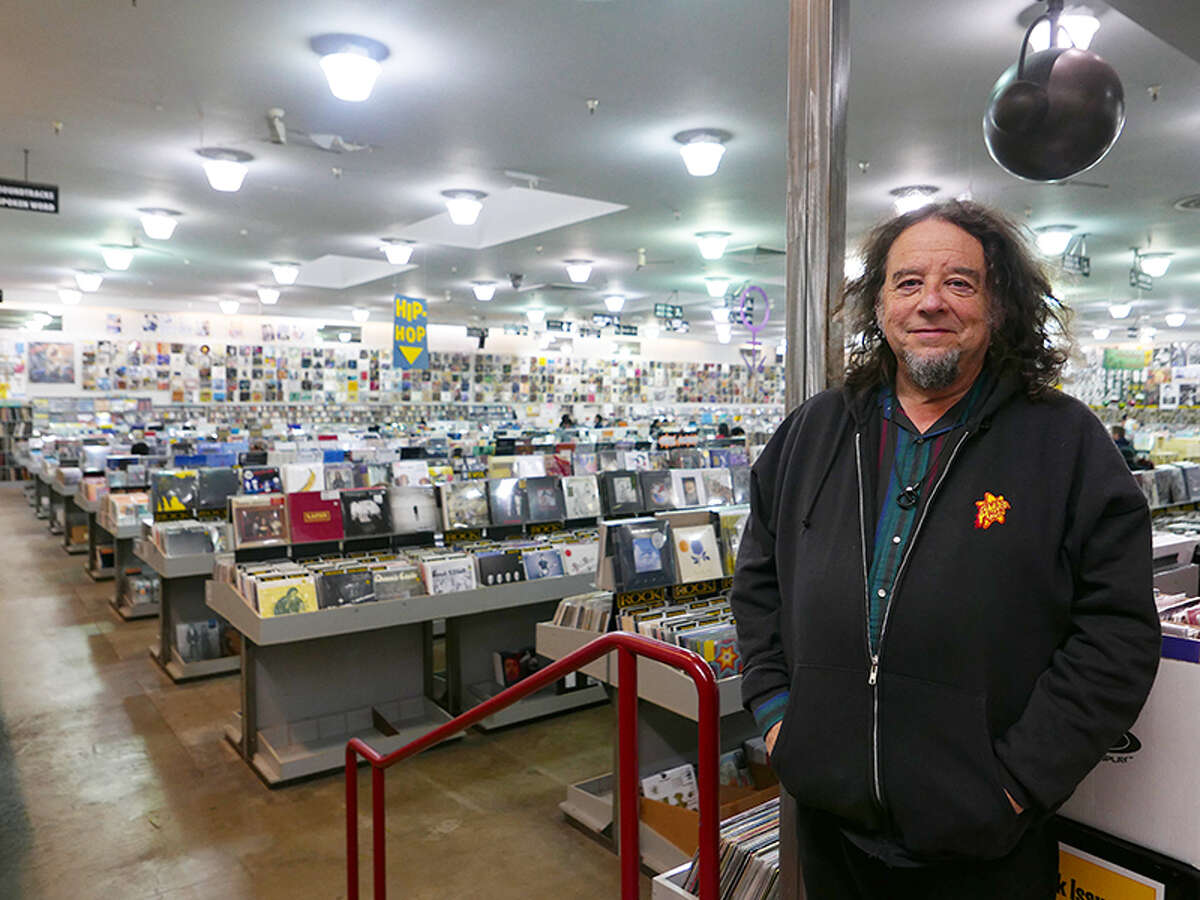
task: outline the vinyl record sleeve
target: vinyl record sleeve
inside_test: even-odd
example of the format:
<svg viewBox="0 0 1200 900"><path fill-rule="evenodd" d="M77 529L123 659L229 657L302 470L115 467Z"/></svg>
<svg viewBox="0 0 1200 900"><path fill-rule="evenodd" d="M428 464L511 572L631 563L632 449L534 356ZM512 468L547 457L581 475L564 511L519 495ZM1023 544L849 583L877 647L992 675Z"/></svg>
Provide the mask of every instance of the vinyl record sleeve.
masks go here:
<svg viewBox="0 0 1200 900"><path fill-rule="evenodd" d="M525 491L529 522L560 522L566 519L565 505L560 478L551 476L525 478Z"/></svg>
<svg viewBox="0 0 1200 900"><path fill-rule="evenodd" d="M340 541L344 534L341 499L337 492L305 491L286 495L291 542L296 543L331 541Z"/></svg>
<svg viewBox="0 0 1200 900"><path fill-rule="evenodd" d="M339 490L354 488L354 471L352 463L340 462L324 464L324 490Z"/></svg>
<svg viewBox="0 0 1200 900"><path fill-rule="evenodd" d="M642 501L638 483L638 473L627 470L604 472L600 476L606 516L636 514L642 511Z"/></svg>
<svg viewBox="0 0 1200 900"><path fill-rule="evenodd" d="M488 587L524 581L526 577L520 553L507 551L490 551L476 554L475 558L478 570L478 582L480 587Z"/></svg>
<svg viewBox="0 0 1200 900"><path fill-rule="evenodd" d="M219 510L224 512L228 505L228 497L237 495L239 484L238 473L231 467L201 469L199 473L196 506L197 510Z"/></svg>
<svg viewBox="0 0 1200 900"><path fill-rule="evenodd" d="M598 566L599 543L594 541L572 541L557 543L551 545L559 552L563 562L564 574L568 575L595 574Z"/></svg>
<svg viewBox="0 0 1200 900"><path fill-rule="evenodd" d="M257 603L260 616L268 617L317 611L318 607L315 583L311 575L291 577L287 576L278 579L264 578L258 581L256 592Z"/></svg>
<svg viewBox="0 0 1200 900"><path fill-rule="evenodd" d="M730 472L726 469L710 468L700 470L706 497L706 504L710 506L724 506L734 504L734 497Z"/></svg>
<svg viewBox="0 0 1200 900"><path fill-rule="evenodd" d="M282 486L285 493L308 492L318 492L324 490L324 467L322 463L316 462L308 463L287 463L281 469Z"/></svg>
<svg viewBox="0 0 1200 900"><path fill-rule="evenodd" d="M475 590L477 586L475 563L472 557L465 555L426 561L421 565L428 593L432 595Z"/></svg>
<svg viewBox="0 0 1200 900"><path fill-rule="evenodd" d="M486 527L489 523L488 500L485 482L478 480L470 480L445 483L439 487L442 498L443 525L445 529L470 529Z"/></svg>
<svg viewBox="0 0 1200 900"><path fill-rule="evenodd" d="M395 533L408 534L435 532L439 529L441 522L435 492L433 486L399 486L393 485L387 489L392 518L392 526Z"/></svg>
<svg viewBox="0 0 1200 900"><path fill-rule="evenodd" d="M198 471L190 469L170 471L161 471L153 473L151 496L153 514L156 519L187 518L195 515L198 484Z"/></svg>
<svg viewBox="0 0 1200 900"><path fill-rule="evenodd" d="M619 591L629 591L675 584L674 550L671 545L671 530L668 521L643 519L609 526L615 544L614 573Z"/></svg>
<svg viewBox="0 0 1200 900"><path fill-rule="evenodd" d="M399 599L412 596L421 596L427 592L416 566L405 565L403 566L390 566L372 571L376 600L381 601Z"/></svg>
<svg viewBox="0 0 1200 900"><path fill-rule="evenodd" d="M340 498L342 506L344 532L346 538L387 535L392 533L391 510L385 488L360 488L340 491Z"/></svg>
<svg viewBox="0 0 1200 900"><path fill-rule="evenodd" d="M707 501L701 471L697 469L670 469L675 504L676 508L681 509L692 508L705 505Z"/></svg>
<svg viewBox="0 0 1200 900"><path fill-rule="evenodd" d="M550 577L561 577L564 573L563 562L557 550L551 549L526 550L522 555L522 559L527 579L535 579Z"/></svg>
<svg viewBox="0 0 1200 900"><path fill-rule="evenodd" d="M278 467L247 467L242 469L242 493L248 495L274 493L280 493L282 489L282 483Z"/></svg>
<svg viewBox="0 0 1200 900"><path fill-rule="evenodd" d="M647 512L665 510L674 508L674 496L671 477L669 471L648 471L639 473L638 478L642 496L643 507Z"/></svg>
<svg viewBox="0 0 1200 900"><path fill-rule="evenodd" d="M565 515L567 519L592 518L600 516L602 511L597 480L595 475L575 475L562 478Z"/></svg>
<svg viewBox="0 0 1200 900"><path fill-rule="evenodd" d="M255 547L285 544L289 542L289 534L285 498L281 493L257 496L238 496L230 499L231 515L234 531L236 548Z"/></svg>
<svg viewBox="0 0 1200 900"><path fill-rule="evenodd" d="M426 486L433 484L428 463L423 460L400 460L392 463L392 483L400 487L415 486Z"/></svg>
<svg viewBox="0 0 1200 900"><path fill-rule="evenodd" d="M736 466L730 469L734 501L737 504L748 504L750 500L750 470L748 466Z"/></svg>
<svg viewBox="0 0 1200 900"><path fill-rule="evenodd" d="M319 606L323 609L372 602L376 599L372 574L365 566L352 568L328 570L317 576L317 591Z"/></svg>
<svg viewBox="0 0 1200 900"><path fill-rule="evenodd" d="M491 525L499 526L518 525L526 522L526 501L523 478L495 478L487 480L488 498Z"/></svg>
<svg viewBox="0 0 1200 900"><path fill-rule="evenodd" d="M711 525L677 527L673 529L673 542L676 560L677 581L681 584L722 578L724 574L716 533Z"/></svg>

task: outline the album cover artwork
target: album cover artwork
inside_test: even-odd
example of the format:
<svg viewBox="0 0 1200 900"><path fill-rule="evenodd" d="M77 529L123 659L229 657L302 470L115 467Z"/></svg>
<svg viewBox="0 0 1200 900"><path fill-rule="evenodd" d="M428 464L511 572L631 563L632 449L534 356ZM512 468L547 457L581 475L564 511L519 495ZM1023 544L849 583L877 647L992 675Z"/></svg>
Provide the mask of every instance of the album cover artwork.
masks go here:
<svg viewBox="0 0 1200 900"><path fill-rule="evenodd" d="M638 484L638 473L627 471L607 471L601 474L602 494L605 504L605 511L608 516L634 514L642 511L641 495Z"/></svg>
<svg viewBox="0 0 1200 900"><path fill-rule="evenodd" d="M564 575L563 562L557 550L553 549L540 549L523 551L522 559L527 579L536 579L548 577L558 577Z"/></svg>
<svg viewBox="0 0 1200 900"><path fill-rule="evenodd" d="M597 475L599 471L599 466L597 454L591 451L576 451L573 455L573 469L575 474L583 475L588 474Z"/></svg>
<svg viewBox="0 0 1200 900"><path fill-rule="evenodd" d="M429 486L433 483L431 478L428 464L423 460L400 460L392 463L392 483L400 487L413 486Z"/></svg>
<svg viewBox="0 0 1200 900"><path fill-rule="evenodd" d="M488 499L485 482L478 480L450 482L440 485L442 504L443 524L445 529L470 529L486 527L489 523Z"/></svg>
<svg viewBox="0 0 1200 900"><path fill-rule="evenodd" d="M391 511L385 487L342 490L340 496L342 505L344 530L346 538L386 535L391 533Z"/></svg>
<svg viewBox="0 0 1200 900"><path fill-rule="evenodd" d="M392 526L395 533L406 534L437 532L440 522L435 492L432 486L393 486L387 488L388 500L391 508Z"/></svg>
<svg viewBox="0 0 1200 900"><path fill-rule="evenodd" d="M542 477L547 474L544 457L539 454L518 455L512 461L512 471L514 476L530 478Z"/></svg>
<svg viewBox="0 0 1200 900"><path fill-rule="evenodd" d="M565 507L560 478L551 476L525 478L525 490L528 512L528 521L537 523L546 522L559 522L566 519Z"/></svg>
<svg viewBox="0 0 1200 900"><path fill-rule="evenodd" d="M372 602L376 601L372 574L365 566L349 569L338 569L326 570L316 577L317 585L318 604L321 609Z"/></svg>
<svg viewBox="0 0 1200 900"><path fill-rule="evenodd" d="M730 450L727 448L714 448L709 451L709 465L714 468L727 468L731 465L730 458Z"/></svg>
<svg viewBox="0 0 1200 900"><path fill-rule="evenodd" d="M344 535L342 508L339 493L316 490L293 493L286 495L291 542L298 543L340 541Z"/></svg>
<svg viewBox="0 0 1200 900"><path fill-rule="evenodd" d="M224 512L227 508L227 498L238 494L239 482L238 474L232 467L221 467L219 468L206 468L199 471L196 507L198 511L218 510Z"/></svg>
<svg viewBox="0 0 1200 900"><path fill-rule="evenodd" d="M151 501L154 519L188 518L195 515L198 484L198 474L196 470L184 469L172 471L158 471L153 474Z"/></svg>
<svg viewBox="0 0 1200 900"><path fill-rule="evenodd" d="M212 554L217 548L214 544L213 529L203 524L183 521L156 525L157 539L165 556L172 557Z"/></svg>
<svg viewBox="0 0 1200 900"><path fill-rule="evenodd" d="M475 558L478 570L478 581L480 586L488 587L524 581L526 577L520 553L506 551L490 551L476 554Z"/></svg>
<svg viewBox="0 0 1200 900"><path fill-rule="evenodd" d="M526 497L522 478L491 478L487 482L491 524L498 526L519 525L526 521Z"/></svg>
<svg viewBox="0 0 1200 900"><path fill-rule="evenodd" d="M241 470L242 480L242 493L248 495L257 494L282 493L282 483L278 467L246 467Z"/></svg>
<svg viewBox="0 0 1200 900"><path fill-rule="evenodd" d="M717 469L712 468L700 470L706 499L706 504L710 506L720 506L731 505L734 501L730 471L726 469Z"/></svg>
<svg viewBox="0 0 1200 900"><path fill-rule="evenodd" d="M577 541L556 543L552 545L559 553L563 561L564 574L569 576L585 574L593 574L597 571L599 547L598 542L594 541Z"/></svg>
<svg viewBox="0 0 1200 900"><path fill-rule="evenodd" d="M728 574L732 575L736 566L736 561L742 539L749 515L749 509L731 509L720 513L720 520L721 540L724 550L725 567Z"/></svg>
<svg viewBox="0 0 1200 900"><path fill-rule="evenodd" d="M387 486L391 484L391 463L368 463L367 467L366 482L365 486L370 487L383 486Z"/></svg>
<svg viewBox="0 0 1200 900"><path fill-rule="evenodd" d="M574 475L562 478L565 515L567 519L592 518L601 516L601 505L596 475Z"/></svg>
<svg viewBox="0 0 1200 900"><path fill-rule="evenodd" d="M284 576L276 579L263 578L258 581L256 596L259 614L263 617L273 617L297 613L314 612L319 608L314 580L310 574L303 576Z"/></svg>
<svg viewBox="0 0 1200 900"><path fill-rule="evenodd" d="M176 648L182 661L186 663L218 658L222 655L221 640L221 627L218 620L211 619L206 621L182 623L176 624Z"/></svg>
<svg viewBox="0 0 1200 900"><path fill-rule="evenodd" d="M369 480L370 473L368 464L364 462L351 462L353 485L355 487L370 487Z"/></svg>
<svg viewBox="0 0 1200 900"><path fill-rule="evenodd" d="M670 805L698 811L698 791L694 767L689 763L645 777L641 779L642 793L644 797Z"/></svg>
<svg viewBox="0 0 1200 900"><path fill-rule="evenodd" d="M281 471L283 492L290 493L320 491L324 489L324 468L321 462L301 463L294 462L283 465Z"/></svg>
<svg viewBox="0 0 1200 900"><path fill-rule="evenodd" d="M375 595L378 601L384 601L424 595L427 591L415 566L391 566L374 570L373 576Z"/></svg>
<svg viewBox="0 0 1200 900"><path fill-rule="evenodd" d="M660 520L641 519L611 527L616 550L614 561L614 573L619 591L629 591L669 585L675 582L674 552L671 543L671 530L668 522Z"/></svg>
<svg viewBox="0 0 1200 900"><path fill-rule="evenodd" d="M670 472L672 480L672 488L676 508L682 509L705 505L706 498L700 469L672 469Z"/></svg>
<svg viewBox="0 0 1200 900"><path fill-rule="evenodd" d="M235 547L239 548L275 545L288 543L289 537L286 515L286 501L282 494L257 496L238 496L230 499L231 514L235 537Z"/></svg>
<svg viewBox="0 0 1200 900"><path fill-rule="evenodd" d="M730 469L734 504L748 504L750 500L750 493L751 475L749 466L737 466Z"/></svg>
<svg viewBox="0 0 1200 900"><path fill-rule="evenodd" d="M711 525L677 527L673 529L673 537L677 570L677 582L688 583L722 578L724 574L716 533Z"/></svg>
<svg viewBox="0 0 1200 900"><path fill-rule="evenodd" d="M648 512L671 509L675 506L670 471L647 471L639 473L638 479L642 495L643 508Z"/></svg>
<svg viewBox="0 0 1200 900"><path fill-rule="evenodd" d="M339 490L354 488L354 472L352 463L338 462L324 464L325 490Z"/></svg>
<svg viewBox="0 0 1200 900"><path fill-rule="evenodd" d="M473 590L477 588L476 570L473 557L464 555L426 561L422 565L427 590L429 594L441 594Z"/></svg>

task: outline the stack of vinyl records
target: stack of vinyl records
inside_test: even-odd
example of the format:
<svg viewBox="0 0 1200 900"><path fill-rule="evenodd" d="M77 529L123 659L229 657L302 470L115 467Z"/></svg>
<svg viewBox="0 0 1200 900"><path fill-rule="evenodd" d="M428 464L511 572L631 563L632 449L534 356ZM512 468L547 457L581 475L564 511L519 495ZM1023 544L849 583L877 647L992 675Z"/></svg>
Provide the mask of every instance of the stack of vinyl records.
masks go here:
<svg viewBox="0 0 1200 900"><path fill-rule="evenodd" d="M779 800L778 798L731 817L721 823L719 851L720 870L719 893L721 900L776 900L780 895L779 872ZM698 892L699 870L698 858L693 861L685 883L686 889L693 893Z"/></svg>

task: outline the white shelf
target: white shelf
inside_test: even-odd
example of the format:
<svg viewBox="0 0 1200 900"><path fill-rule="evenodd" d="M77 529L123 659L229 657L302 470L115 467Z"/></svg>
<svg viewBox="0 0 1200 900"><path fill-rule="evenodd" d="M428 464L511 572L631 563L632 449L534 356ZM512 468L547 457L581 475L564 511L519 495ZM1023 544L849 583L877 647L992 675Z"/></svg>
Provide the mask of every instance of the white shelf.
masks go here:
<svg viewBox="0 0 1200 900"><path fill-rule="evenodd" d="M193 662L184 662L173 647L170 660L163 664L157 648L152 647L148 650L151 656L176 683L202 678L239 672L241 664L241 656L231 656Z"/></svg>
<svg viewBox="0 0 1200 900"><path fill-rule="evenodd" d="M638 691L639 697L693 721L697 719L697 694L693 680L681 671L653 660L638 658ZM551 623L538 623L537 628L537 652L552 659L559 659L599 637L598 633L557 626ZM736 675L717 680L721 717L743 712L741 696L741 675ZM609 684L619 687L618 666L611 652L606 659L599 660L581 670Z"/></svg>
<svg viewBox="0 0 1200 900"><path fill-rule="evenodd" d="M365 741L381 754L387 754L421 737L453 717L425 697L413 699L385 704L379 708L397 732L393 735L384 735L372 725L353 726L354 715L324 717L311 723L310 733L303 734L305 723L259 731L257 737L257 750L250 764L268 784L274 785L317 774L344 768L346 745L351 738L357 737ZM225 727L227 739L241 743L241 722L234 722ZM455 740L461 737L460 733L445 740Z"/></svg>
<svg viewBox="0 0 1200 900"><path fill-rule="evenodd" d="M679 900L683 898L690 900L695 900L695 895L685 890L683 886L691 866L690 862L669 871L664 872L653 879L651 894L651 900Z"/></svg>
<svg viewBox="0 0 1200 900"><path fill-rule="evenodd" d="M319 610L314 612L266 618L260 617L245 599L227 582L210 581L206 585L206 601L208 606L223 616L244 635L260 647L352 633L540 603L588 590L591 583L590 574L539 579L507 585L439 595L426 595Z"/></svg>
<svg viewBox="0 0 1200 900"><path fill-rule="evenodd" d="M95 514L99 513L103 500L93 501L82 495L77 495L75 502L77 507L83 511L88 513Z"/></svg>
<svg viewBox="0 0 1200 900"><path fill-rule="evenodd" d="M476 726L485 731L500 728L549 715L600 703L607 702L607 695L602 685L592 685L586 688L556 694L553 685L534 693L478 722ZM504 690L493 683L482 683L469 686L467 692L475 704L482 703Z"/></svg>
<svg viewBox="0 0 1200 900"><path fill-rule="evenodd" d="M157 546L147 539L139 539L134 546L134 553L163 578L180 578L198 576L211 576L217 554L201 554L173 557L164 556Z"/></svg>

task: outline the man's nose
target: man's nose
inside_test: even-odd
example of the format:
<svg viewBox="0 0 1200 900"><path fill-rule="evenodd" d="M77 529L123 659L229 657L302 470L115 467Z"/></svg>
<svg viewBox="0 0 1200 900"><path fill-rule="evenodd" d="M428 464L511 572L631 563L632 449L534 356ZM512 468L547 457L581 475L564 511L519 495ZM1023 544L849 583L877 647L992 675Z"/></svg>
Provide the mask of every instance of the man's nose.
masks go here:
<svg viewBox="0 0 1200 900"><path fill-rule="evenodd" d="M934 313L943 310L946 304L939 285L935 283L924 285L918 305L918 310L924 313Z"/></svg>

